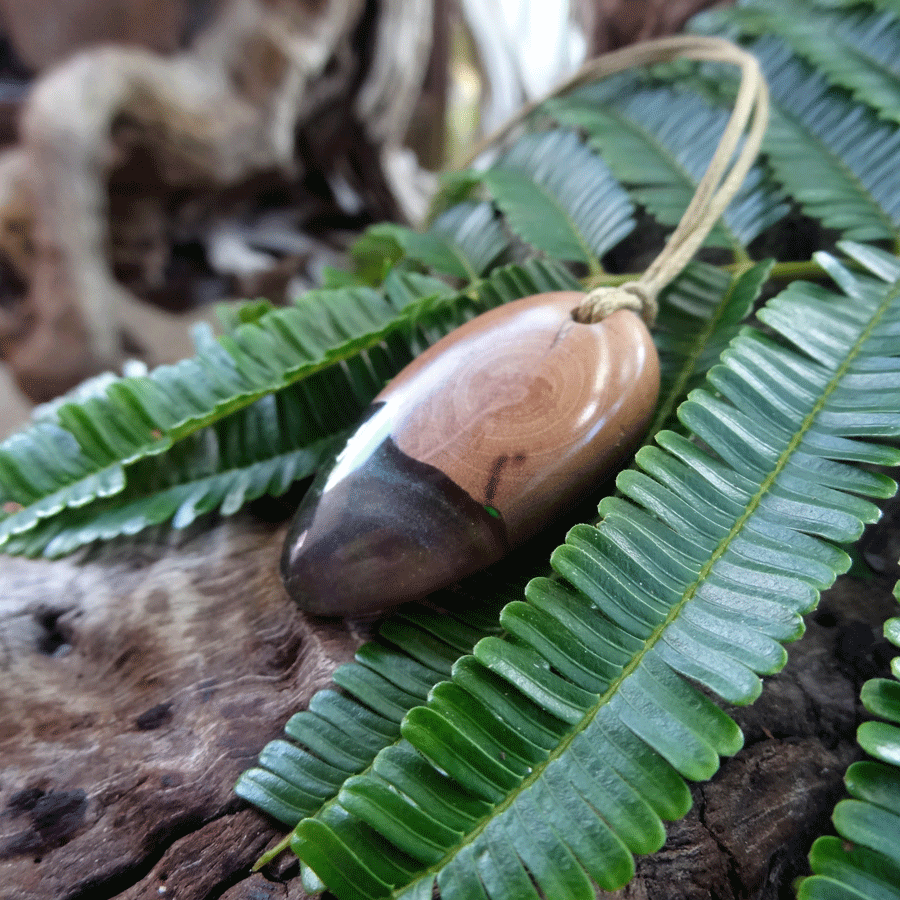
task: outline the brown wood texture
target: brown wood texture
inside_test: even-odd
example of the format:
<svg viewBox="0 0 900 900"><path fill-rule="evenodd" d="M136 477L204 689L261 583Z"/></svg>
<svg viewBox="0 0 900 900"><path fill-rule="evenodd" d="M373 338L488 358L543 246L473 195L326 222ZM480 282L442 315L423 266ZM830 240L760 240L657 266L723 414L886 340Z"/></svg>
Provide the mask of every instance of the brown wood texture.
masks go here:
<svg viewBox="0 0 900 900"><path fill-rule="evenodd" d="M308 622L284 595L275 565L284 530L243 516L181 537L106 547L86 562L0 559L0 896L4 900L93 900L173 897L179 900L297 900L305 896L288 855L261 874L251 876L248 868L261 851L280 836L283 828L235 799L231 789L237 776L342 662L348 660L361 637L333 622ZM879 638L882 621L897 610L889 592L893 576L868 581L843 578L810 618L807 634L791 648L787 670L768 680L762 698L749 708L734 711L747 733L746 747L711 782L694 787L695 807L685 820L669 825L669 839L661 853L639 860L638 876L619 896L652 900L787 897L813 837L826 830L845 766L857 753L853 738L860 716L857 695L862 681L883 670L891 651Z"/></svg>
<svg viewBox="0 0 900 900"><path fill-rule="evenodd" d="M327 683L335 666L349 659L359 640L337 624L310 626L284 596L275 564L281 535L270 526L239 520L177 540L102 551L99 557L82 565L68 560L51 563L2 558L0 611L0 896L4 900L164 896L195 898L215 896L231 881L241 878L278 828L236 800L231 790L240 771L252 764L264 743L278 735L287 717Z"/></svg>
<svg viewBox="0 0 900 900"><path fill-rule="evenodd" d="M572 316L586 295L576 292L552 292L524 298L477 316L433 345L397 374L378 396L330 470L320 476L300 507L287 539L281 565L286 587L302 610L325 615L369 615L427 595L493 563L573 507L640 441L654 410L659 390L659 359L646 325L632 312L623 309L594 324L577 323Z"/></svg>
<svg viewBox="0 0 900 900"><path fill-rule="evenodd" d="M443 472L481 504L492 505L501 513L513 545L533 535L602 479L606 470L637 445L653 415L659 390L659 364L656 350L646 326L632 311L620 310L598 324L578 324L572 315L586 295L575 292L555 292L525 298L487 312L452 332L414 360L376 398L392 421L391 434L402 452Z"/></svg>

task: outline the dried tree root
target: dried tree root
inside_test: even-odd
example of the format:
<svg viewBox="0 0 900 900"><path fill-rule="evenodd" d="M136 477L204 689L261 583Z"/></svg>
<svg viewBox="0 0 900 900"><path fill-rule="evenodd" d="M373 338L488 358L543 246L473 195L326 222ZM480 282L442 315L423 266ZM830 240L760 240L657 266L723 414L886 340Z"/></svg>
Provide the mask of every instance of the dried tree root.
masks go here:
<svg viewBox="0 0 900 900"><path fill-rule="evenodd" d="M296 129L321 110L323 94L355 87L355 110L344 110L362 123L391 188L391 154L400 144L422 85L432 33L433 0L382 0L375 22L363 0L224 0L219 13L189 49L167 58L140 48L100 47L74 57L39 80L23 114L21 151L0 169L0 246L28 287L25 310L16 327L8 321L7 360L25 393L35 401L50 398L92 373L121 363L123 348L122 309L147 317L146 307L114 276L111 256L117 244L116 225L110 221L110 181L124 169L141 174L120 206L142 211L139 241L148 244L144 274L159 277L167 250L159 196L221 191L261 173L277 172L289 180L303 167L295 151ZM24 197L30 202L30 253L17 251L13 237ZM359 42L374 44L371 62L363 72Z"/></svg>

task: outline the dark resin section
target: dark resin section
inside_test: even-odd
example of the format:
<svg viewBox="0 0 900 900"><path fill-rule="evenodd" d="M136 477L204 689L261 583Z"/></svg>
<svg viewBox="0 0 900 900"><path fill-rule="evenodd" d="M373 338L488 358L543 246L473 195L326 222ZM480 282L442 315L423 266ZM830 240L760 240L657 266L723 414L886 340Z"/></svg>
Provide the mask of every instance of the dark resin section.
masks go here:
<svg viewBox="0 0 900 900"><path fill-rule="evenodd" d="M400 451L388 435L354 468L336 482L331 476L341 461L317 477L299 508L287 536L281 561L281 572L287 592L303 611L318 615L368 615L423 597L497 561L508 551L504 521L493 515L438 469L414 459Z"/></svg>

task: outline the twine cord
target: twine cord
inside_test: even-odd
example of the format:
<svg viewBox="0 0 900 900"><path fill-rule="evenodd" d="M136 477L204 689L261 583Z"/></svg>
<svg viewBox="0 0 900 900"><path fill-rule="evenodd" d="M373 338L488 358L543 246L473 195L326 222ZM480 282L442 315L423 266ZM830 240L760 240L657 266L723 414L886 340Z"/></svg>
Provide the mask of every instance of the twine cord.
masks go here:
<svg viewBox="0 0 900 900"><path fill-rule="evenodd" d="M750 53L721 38L685 35L664 38L627 47L588 61L571 77L544 96L528 104L476 147L465 165L470 165L488 148L506 137L543 103L584 84L633 68L684 59L731 64L740 69L741 78L732 113L706 171L680 221L655 259L637 280L618 286L602 286L590 291L573 315L578 322L595 323L621 308L634 310L651 326L656 319L658 293L676 277L693 257L743 183L759 152L768 121L769 105L768 89L758 63Z"/></svg>

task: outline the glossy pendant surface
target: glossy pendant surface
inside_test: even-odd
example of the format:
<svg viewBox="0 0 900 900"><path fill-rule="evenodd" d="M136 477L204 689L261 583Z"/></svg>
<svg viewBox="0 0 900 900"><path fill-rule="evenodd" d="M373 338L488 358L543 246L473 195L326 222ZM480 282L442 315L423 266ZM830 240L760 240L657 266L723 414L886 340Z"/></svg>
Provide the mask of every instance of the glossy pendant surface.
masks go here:
<svg viewBox="0 0 900 900"><path fill-rule="evenodd" d="M319 474L301 505L286 538L281 567L286 590L304 611L320 615L369 615L424 596L498 560L513 546L534 534L594 486L640 439L654 410L659 390L658 358L648 330L638 316L622 309L598 324L577 324L571 314L584 295L563 291L525 298L484 313L437 342L400 372L375 399L368 414L331 467Z"/></svg>

